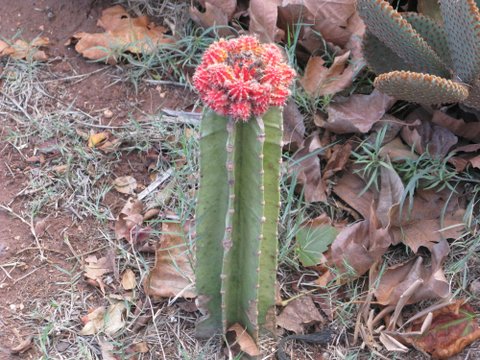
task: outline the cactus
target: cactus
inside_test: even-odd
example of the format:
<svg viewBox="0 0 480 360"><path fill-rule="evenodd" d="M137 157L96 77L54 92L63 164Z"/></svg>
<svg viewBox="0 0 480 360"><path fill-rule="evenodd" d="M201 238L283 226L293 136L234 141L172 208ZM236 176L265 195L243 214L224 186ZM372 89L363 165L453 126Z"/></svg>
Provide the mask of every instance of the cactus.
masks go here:
<svg viewBox="0 0 480 360"><path fill-rule="evenodd" d="M479 1L471 0L438 0L443 20L443 26L428 17L415 13L399 13L385 0L357 0L357 11L366 24L366 32L363 42L363 53L369 67L378 75L373 85L383 92L402 100L426 104L461 103L480 110L480 14L478 6Z"/></svg>
<svg viewBox="0 0 480 360"><path fill-rule="evenodd" d="M254 339L258 338L259 330L274 330L275 290L277 255L277 222L280 205L279 185L282 135L282 114L281 107L290 93L288 88L294 77L294 71L284 63L279 49L274 44L260 44L255 37L244 36L236 39L217 41L206 51L193 79L202 101L212 109L205 112L201 122L200 137L200 185L197 198L196 221L196 275L197 303L203 314L197 325L197 337L208 337L225 331L232 325L240 323Z"/></svg>

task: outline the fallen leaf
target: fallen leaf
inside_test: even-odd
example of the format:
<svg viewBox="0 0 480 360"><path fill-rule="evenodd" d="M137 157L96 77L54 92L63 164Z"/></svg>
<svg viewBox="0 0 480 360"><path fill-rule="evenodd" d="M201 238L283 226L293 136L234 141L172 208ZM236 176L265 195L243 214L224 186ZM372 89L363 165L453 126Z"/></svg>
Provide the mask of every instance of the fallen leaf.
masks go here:
<svg viewBox="0 0 480 360"><path fill-rule="evenodd" d="M131 176L122 176L117 178L113 181L113 185L115 189L116 190L121 193L126 194L134 194L136 189L137 189L137 182L135 178Z"/></svg>
<svg viewBox="0 0 480 360"><path fill-rule="evenodd" d="M108 139L110 134L107 132L102 132L98 133L93 133L89 135L88 142L88 147L90 148L94 148L101 145L104 141Z"/></svg>
<svg viewBox="0 0 480 360"><path fill-rule="evenodd" d="M388 159L394 162L400 162L404 161L408 159L412 160L416 160L420 157L416 153L412 151L412 148L407 145L398 137L382 146L380 149L379 154L383 159Z"/></svg>
<svg viewBox="0 0 480 360"><path fill-rule="evenodd" d="M406 199L401 210L399 205L392 207L389 213L389 218L394 245L402 241L407 245L416 253L421 246L425 247L431 250L432 246L442 239L453 238L457 238L464 231L463 218L465 212L464 205L457 196L453 195L452 195L448 189L442 191L426 190L417 190L413 199L413 204L410 204L410 200ZM443 204L447 204L446 208Z"/></svg>
<svg viewBox="0 0 480 360"><path fill-rule="evenodd" d="M131 269L126 269L121 278L121 283L124 290L130 290L135 288L137 284L135 274Z"/></svg>
<svg viewBox="0 0 480 360"><path fill-rule="evenodd" d="M347 227L341 231L331 245L331 261L339 270L344 275L349 279L358 277L366 273L374 263L380 260L392 242L391 237L387 228L383 228L379 222L372 204L368 220L364 220Z"/></svg>
<svg viewBox="0 0 480 360"><path fill-rule="evenodd" d="M301 149L295 153L293 157L295 164L290 171L297 175L296 176L298 184L303 185L304 197L307 202L315 202L326 201L326 195L321 175L320 160L318 156L318 151L323 149L319 139L318 132L314 132L307 138L305 140Z"/></svg>
<svg viewBox="0 0 480 360"><path fill-rule="evenodd" d="M0 57L6 56L10 56L14 59L23 59L41 61L45 61L49 59L45 52L39 49L39 48L47 46L49 43L49 39L46 37L37 37L30 43L20 39L16 40L13 44L9 44L4 41L0 40Z"/></svg>
<svg viewBox="0 0 480 360"><path fill-rule="evenodd" d="M374 90L370 95L356 94L344 99L337 99L337 102L330 103L327 107L328 116L327 121L324 125L330 131L341 134L346 133L365 133L369 131L375 123L381 120L387 110L395 103L395 99L376 90Z"/></svg>
<svg viewBox="0 0 480 360"><path fill-rule="evenodd" d="M191 6L190 11L191 19L204 28L209 28L215 26L219 28L217 30L220 36L224 37L232 34L232 32L227 26L233 15L236 9L237 4L237 0L203 0L202 5L206 10L202 13L197 7Z"/></svg>
<svg viewBox="0 0 480 360"><path fill-rule="evenodd" d="M133 198L129 198L119 214L115 223L115 234L117 240L125 239L128 241L137 245L141 245L149 237L150 233L148 228L142 228L143 218L142 211L143 213L143 205L141 201Z"/></svg>
<svg viewBox="0 0 480 360"><path fill-rule="evenodd" d="M418 154L422 154L427 151L432 157L441 159L445 157L453 146L458 142L457 137L449 130L441 126L434 124L428 120L421 119L421 121L419 125L403 127L401 131L401 137L409 146L415 149Z"/></svg>
<svg viewBox="0 0 480 360"><path fill-rule="evenodd" d="M110 254L99 259L94 255L90 255L85 259L84 272L84 276L92 281L99 286L103 293L105 293L105 286L103 280L103 276L114 271L114 260Z"/></svg>
<svg viewBox="0 0 480 360"><path fill-rule="evenodd" d="M366 191L360 196L366 185L362 178L351 171L346 171L344 175L339 179L333 188L333 192L343 200L347 204L361 215L365 219L369 218L372 203L374 199L374 194L370 191Z"/></svg>
<svg viewBox="0 0 480 360"><path fill-rule="evenodd" d="M406 304L413 304L424 300L444 298L450 294L449 289L449 284L445 277L442 267L444 261L449 252L449 245L444 239L432 247L431 265L424 264L424 259L420 256L405 263L396 265L389 268L380 275L373 273L373 279L378 285L374 291L375 296L379 304L384 305L396 305L406 290L415 282L419 280L423 283L413 294L408 300Z"/></svg>
<svg viewBox="0 0 480 360"><path fill-rule="evenodd" d="M11 347L10 353L13 354L22 354L29 350L33 347L33 338L32 336L28 336L25 340L21 341L18 345L12 348Z"/></svg>
<svg viewBox="0 0 480 360"><path fill-rule="evenodd" d="M105 33L94 33L78 32L73 35L73 39L77 42L74 49L86 58L94 60L103 60L112 64L116 63L114 53L119 50L123 52L129 52L137 54L149 54L155 51L160 45L172 42L172 39L165 37L166 28L162 27L150 22L146 16L141 16L136 18L129 15L123 7L119 5L115 5L102 11L102 15L96 25L105 29Z"/></svg>
<svg viewBox="0 0 480 360"><path fill-rule="evenodd" d="M146 342L144 341L137 343L133 345L133 350L137 353L148 353L150 350Z"/></svg>
<svg viewBox="0 0 480 360"><path fill-rule="evenodd" d="M178 297L191 298L196 296L193 286L194 276L189 250L185 242L184 231L179 223L169 222L171 223L164 222L162 225L162 235L156 250L155 266L150 272L144 284L145 291L148 295L158 297Z"/></svg>
<svg viewBox="0 0 480 360"><path fill-rule="evenodd" d="M456 119L438 110L433 112L433 116L431 120L433 123L446 128L456 135L475 142L480 142L480 122L466 122L462 119Z"/></svg>
<svg viewBox="0 0 480 360"><path fill-rule="evenodd" d="M316 307L314 302L311 297L306 295L290 301L277 318L277 322L278 326L298 334L304 334L304 326L324 322L324 319Z"/></svg>
<svg viewBox="0 0 480 360"><path fill-rule="evenodd" d="M333 146L331 154L323 171L323 177L322 175L323 180L328 179L338 172L344 170L349 160L352 149L352 144L348 142L344 144L337 144Z"/></svg>
<svg viewBox="0 0 480 360"><path fill-rule="evenodd" d="M325 61L319 56L314 56L310 58L306 66L304 76L300 79L300 83L308 95L315 97L327 95L332 95L345 89L351 85L355 74L353 68L348 61L350 57L350 51L348 51L343 54L335 57L333 63L330 67L325 67Z"/></svg>
<svg viewBox="0 0 480 360"><path fill-rule="evenodd" d="M300 148L303 142L305 132L304 117L293 99L289 99L283 110L283 124L284 128L283 137L283 145L293 144L295 150L296 149Z"/></svg>
<svg viewBox="0 0 480 360"><path fill-rule="evenodd" d="M118 356L117 358L113 353L115 349L112 343L108 342L108 341L101 337L99 337L99 341L98 339L103 360L118 360Z"/></svg>
<svg viewBox="0 0 480 360"><path fill-rule="evenodd" d="M240 324L236 323L227 329L227 338L229 341L229 346L232 347L238 345L241 351L250 356L253 357L260 355L260 352L254 340L248 333L245 328L243 328Z"/></svg>
<svg viewBox="0 0 480 360"><path fill-rule="evenodd" d="M95 309L82 319L84 326L79 333L81 335L94 335L102 331L107 335L113 335L124 327L126 322L124 314L126 310L126 305L122 302L117 302L117 303L110 305L107 310L103 307L99 307Z"/></svg>
<svg viewBox="0 0 480 360"><path fill-rule="evenodd" d="M278 42L283 36L283 32L277 27L278 7L282 5L282 0L250 0L249 4L248 13L250 19L249 24L249 32L256 34L262 42Z"/></svg>
<svg viewBox="0 0 480 360"><path fill-rule="evenodd" d="M296 235L296 243L297 249L296 249L299 259L303 266L314 266L327 261L323 254L328 248L330 244L334 241L338 233L336 228L328 224L313 226L307 223L307 225L300 227Z"/></svg>
<svg viewBox="0 0 480 360"><path fill-rule="evenodd" d="M457 300L456 302L433 312L432 322L429 328L423 335L403 338L421 351L429 353L435 359L447 359L459 353L466 347L480 338L480 329L477 321L478 315L471 306L463 300ZM411 331L419 331L424 319L422 318L414 322Z"/></svg>

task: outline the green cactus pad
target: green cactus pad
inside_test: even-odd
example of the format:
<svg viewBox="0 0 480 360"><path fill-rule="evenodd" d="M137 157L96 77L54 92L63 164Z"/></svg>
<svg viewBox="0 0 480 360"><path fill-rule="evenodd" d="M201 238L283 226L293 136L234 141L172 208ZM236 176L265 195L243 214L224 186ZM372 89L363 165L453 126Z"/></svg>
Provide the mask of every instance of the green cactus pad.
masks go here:
<svg viewBox="0 0 480 360"><path fill-rule="evenodd" d="M448 67L451 68L452 64L449 47L448 46L447 35L444 28L437 23L437 22L430 18L421 14L413 12L406 12L401 14L404 19L408 21L417 32L437 54Z"/></svg>
<svg viewBox="0 0 480 360"><path fill-rule="evenodd" d="M477 83L470 88L469 93L469 97L463 102L466 106L480 110L480 83L477 82Z"/></svg>
<svg viewBox="0 0 480 360"><path fill-rule="evenodd" d="M361 17L364 21L368 30L391 49L409 65L411 70L423 73L427 73L445 77L449 77L449 72L441 59L427 43L414 29L388 2L381 0L357 0L357 9Z"/></svg>
<svg viewBox="0 0 480 360"><path fill-rule="evenodd" d="M364 58L368 66L374 73L379 74L399 70L409 70L410 66L401 58L376 37L372 33L366 32L363 39L362 48Z"/></svg>
<svg viewBox="0 0 480 360"><path fill-rule="evenodd" d="M433 75L417 73L405 71L395 71L390 73L382 74L375 79L374 86L383 92L398 99L423 104L437 104L463 102L468 96L468 91L467 87L458 83L442 78Z"/></svg>
<svg viewBox="0 0 480 360"><path fill-rule="evenodd" d="M475 0L440 0L440 6L443 18L454 69L456 75L460 81L467 83L472 83L476 81L480 73L480 14L477 6Z"/></svg>

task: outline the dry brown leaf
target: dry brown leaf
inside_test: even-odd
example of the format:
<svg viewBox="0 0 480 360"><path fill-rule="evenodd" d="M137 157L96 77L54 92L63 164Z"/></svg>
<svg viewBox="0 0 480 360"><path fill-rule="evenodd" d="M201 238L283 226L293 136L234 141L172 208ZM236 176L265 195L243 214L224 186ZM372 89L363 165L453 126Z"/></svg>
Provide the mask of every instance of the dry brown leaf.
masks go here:
<svg viewBox="0 0 480 360"><path fill-rule="evenodd" d="M382 146L378 154L383 158L387 158L394 162L401 162L407 159L416 160L419 156L412 151L411 147L407 146L398 136L396 138Z"/></svg>
<svg viewBox="0 0 480 360"><path fill-rule="evenodd" d="M84 276L91 281L94 285L98 285L105 295L105 286L103 280L103 276L114 271L114 262L113 253L109 252L107 255L99 259L94 255L88 256L85 260L86 264L84 266Z"/></svg>
<svg viewBox="0 0 480 360"><path fill-rule="evenodd" d="M33 347L33 338L32 336L28 336L25 340L21 341L18 345L10 349L10 353L13 354L22 354L29 350Z"/></svg>
<svg viewBox="0 0 480 360"><path fill-rule="evenodd" d="M304 118L298 107L293 99L290 99L285 106L283 110L283 124L284 128L283 139L283 145L293 145L293 149L299 149L303 143L305 131Z"/></svg>
<svg viewBox="0 0 480 360"><path fill-rule="evenodd" d="M327 162L324 171L323 169L323 174L322 178L325 180L331 177L336 173L345 169L347 162L348 164L349 158L352 150L352 146L350 142L343 144L337 144L333 146L331 155Z"/></svg>
<svg viewBox="0 0 480 360"><path fill-rule="evenodd" d="M136 279L135 273L130 269L126 269L121 278L121 283L124 290L130 290L135 288L137 284Z"/></svg>
<svg viewBox="0 0 480 360"><path fill-rule="evenodd" d="M121 193L126 194L134 194L136 189L137 189L137 183L136 179L132 176L122 176L117 178L113 181L113 185L115 189L116 190Z"/></svg>
<svg viewBox="0 0 480 360"><path fill-rule="evenodd" d="M432 322L428 330L423 335L410 337L404 337L404 339L418 349L431 354L433 359L447 359L459 353L466 347L480 338L480 329L477 321L478 315L472 307L463 300L457 300L456 302L433 312ZM414 322L411 330L416 331L420 328L423 322L423 317Z"/></svg>
<svg viewBox="0 0 480 360"><path fill-rule="evenodd" d="M401 133L402 139L419 154L421 154L427 151L432 156L438 158L444 158L450 150L458 141L457 137L449 130L441 126L434 124L429 120L421 119L420 124L415 126L406 126L402 128Z"/></svg>
<svg viewBox="0 0 480 360"><path fill-rule="evenodd" d="M310 296L305 295L289 302L277 318L277 322L278 326L296 333L297 334L304 334L304 326L324 322L324 319L316 307L314 302Z"/></svg>
<svg viewBox="0 0 480 360"><path fill-rule="evenodd" d="M232 35L232 31L226 28L222 28L222 26L227 26L233 15L236 9L237 4L237 0L203 0L202 4L206 11L202 12L197 8L193 6L190 9L190 14L193 21L194 21L204 28L208 28L214 26L221 27L217 30L220 36Z"/></svg>
<svg viewBox="0 0 480 360"><path fill-rule="evenodd" d="M137 343L133 345L133 350L138 353L148 353L150 349L149 350L148 344L144 341Z"/></svg>
<svg viewBox="0 0 480 360"><path fill-rule="evenodd" d="M277 27L278 7L282 5L282 0L250 0L248 12L250 20L249 23L249 32L256 34L262 42L277 42L282 38L283 32Z"/></svg>
<svg viewBox="0 0 480 360"><path fill-rule="evenodd" d="M315 152L322 148L319 137L318 132L314 132L304 141L303 146L300 150L296 152L293 158L296 163L296 165L292 167L291 172L297 175L297 180L299 184L303 186L304 197L307 202L315 202L326 201L326 195L321 173L320 160L318 156Z"/></svg>
<svg viewBox="0 0 480 360"><path fill-rule="evenodd" d="M464 206L456 196L452 196L448 189L443 191L423 190L417 190L414 197L413 205L411 206L409 200L405 200L401 215L399 206L392 207L389 213L391 231L395 244L401 242L405 243L416 253L421 246L431 249L434 244L443 239L450 238L457 238L462 232L464 228L463 224ZM444 203L448 206L444 210Z"/></svg>
<svg viewBox="0 0 480 360"><path fill-rule="evenodd" d="M238 345L241 351L252 357L255 357L261 354L254 340L248 333L245 328L243 328L240 324L236 323L227 329L227 338L229 341L229 346L232 347Z"/></svg>
<svg viewBox="0 0 480 360"><path fill-rule="evenodd" d="M148 295L156 297L174 297L178 296L186 298L191 298L196 296L193 286L194 280L194 274L189 250L185 242L184 231L179 223L170 223L164 222L162 225L162 235L156 251L155 266L150 272L144 284L145 291Z"/></svg>
<svg viewBox="0 0 480 360"><path fill-rule="evenodd" d="M140 244L149 237L149 228L142 228L143 218L142 211L143 213L143 205L141 201L133 198L129 198L122 209L115 223L115 234L117 240L125 239L130 242L136 244Z"/></svg>
<svg viewBox="0 0 480 360"><path fill-rule="evenodd" d="M356 94L344 99L340 102L338 98L336 102L332 103L327 107L328 117L327 122L323 125L329 130L336 133L365 133L369 131L375 123L381 120L387 110L395 103L395 99L376 90L375 89L370 95Z"/></svg>
<svg viewBox="0 0 480 360"><path fill-rule="evenodd" d="M362 192L366 185L364 181L357 175L348 170L337 182L333 188L333 192L352 208L360 214L364 219L368 219L370 213L371 205L374 199L374 195L371 191L367 191L361 196L359 196Z"/></svg>
<svg viewBox="0 0 480 360"><path fill-rule="evenodd" d="M378 220L372 204L370 211L370 215L368 220L361 221L343 229L338 235L331 246L331 262L348 278L355 278L366 273L375 262L379 261L392 242L388 229L382 227Z"/></svg>
<svg viewBox="0 0 480 360"><path fill-rule="evenodd" d="M378 302L383 305L396 305L403 294L414 282L419 280L423 283L408 301L407 304L413 304L423 300L443 298L449 296L449 285L445 277L442 267L444 261L449 252L449 245L444 239L432 247L432 258L431 265L425 265L423 257L418 257L406 263L393 266L385 271L381 276L377 287L374 292ZM373 278L377 280L377 275L373 274Z"/></svg>
<svg viewBox="0 0 480 360"><path fill-rule="evenodd" d="M114 345L106 340L102 337L99 337L98 343L99 343L102 356L102 360L120 360L112 353L116 350L115 349Z"/></svg>
<svg viewBox="0 0 480 360"><path fill-rule="evenodd" d="M84 326L79 333L81 335L94 335L101 331L102 331L107 335L113 335L125 326L126 323L124 314L126 310L126 305L122 302L117 302L117 303L110 305L107 310L103 307L99 307L95 309L82 319Z"/></svg>
<svg viewBox="0 0 480 360"><path fill-rule="evenodd" d="M138 54L140 53L147 54L154 52L162 44L171 43L173 39L165 38L166 28L149 22L147 16L131 17L122 6L116 5L102 11L102 15L96 24L106 31L103 33L91 33L79 32L73 35L73 39L78 41L75 46L76 51L80 53L86 58L94 60L104 60L110 63L115 63L116 59L111 55L118 49Z"/></svg>
<svg viewBox="0 0 480 360"><path fill-rule="evenodd" d="M433 114L431 121L436 124L443 127L448 129L456 135L475 142L480 142L480 122L471 122L467 123L462 119L456 119L438 110L436 110Z"/></svg>
<svg viewBox="0 0 480 360"><path fill-rule="evenodd" d="M45 52L39 49L39 48L47 46L49 43L49 39L46 37L38 37L29 43L23 40L18 39L14 43L10 45L4 41L0 40L0 57L5 56L9 56L15 59L23 59L41 61L45 61L49 59Z"/></svg>
<svg viewBox="0 0 480 360"><path fill-rule="evenodd" d="M314 56L310 58L306 66L304 76L299 80L306 93L315 97L336 94L351 85L354 75L353 66L349 65L350 51L346 51L343 55L336 56L332 65L329 67L324 66L325 62L320 56Z"/></svg>
<svg viewBox="0 0 480 360"><path fill-rule="evenodd" d="M377 215L383 227L387 228L390 224L390 213L393 207L398 206L405 190L403 183L400 177L394 169L382 167L380 174L380 191L378 195L376 210Z"/></svg>

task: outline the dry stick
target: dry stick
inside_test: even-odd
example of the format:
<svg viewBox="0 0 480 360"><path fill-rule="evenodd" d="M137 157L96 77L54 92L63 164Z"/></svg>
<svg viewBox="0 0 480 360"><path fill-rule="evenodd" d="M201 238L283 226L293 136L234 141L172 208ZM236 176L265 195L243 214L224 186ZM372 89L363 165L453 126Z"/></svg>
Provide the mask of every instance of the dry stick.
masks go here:
<svg viewBox="0 0 480 360"><path fill-rule="evenodd" d="M40 241L36 233L33 222L33 217L31 217L30 223L21 216L13 211L10 207L0 204L0 208L9 213L20 220L30 228L30 231L34 237L38 249L40 253L40 257L41 261L43 261L47 259L44 255L44 253L40 243Z"/></svg>

